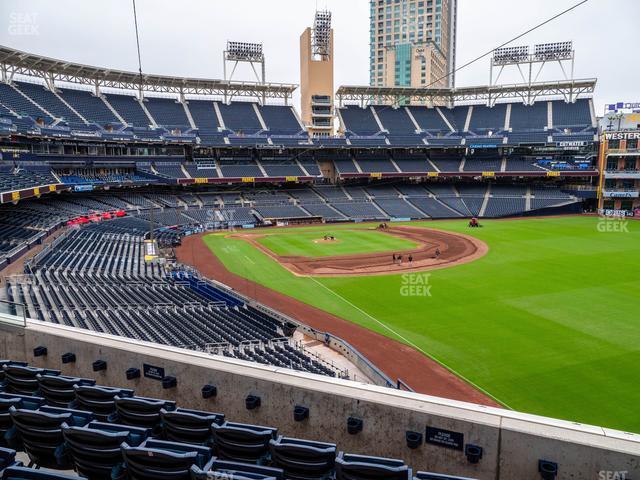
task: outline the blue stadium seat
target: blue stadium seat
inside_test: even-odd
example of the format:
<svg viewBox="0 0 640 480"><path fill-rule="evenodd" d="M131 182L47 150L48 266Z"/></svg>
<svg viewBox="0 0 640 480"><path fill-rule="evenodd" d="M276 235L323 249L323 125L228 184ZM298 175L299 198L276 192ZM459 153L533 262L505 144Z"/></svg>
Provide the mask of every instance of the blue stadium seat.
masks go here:
<svg viewBox="0 0 640 480"><path fill-rule="evenodd" d="M173 411L176 407L175 402L166 400L142 397L122 397L115 396L116 413L109 420L111 422L152 429L156 433L161 427L161 410Z"/></svg>
<svg viewBox="0 0 640 480"><path fill-rule="evenodd" d="M376 121L370 108L363 109L358 106L350 105L339 109L344 125L345 129L350 131L359 135L373 135L379 132L380 128Z"/></svg>
<svg viewBox="0 0 640 480"><path fill-rule="evenodd" d="M254 103L244 102L233 102L229 104L218 103L219 110L226 128L239 134L248 135L252 135L262 130L262 127L254 109Z"/></svg>
<svg viewBox="0 0 640 480"><path fill-rule="evenodd" d="M194 445L148 439L138 447L133 447L124 442L121 446L127 478L131 480L189 480L191 467L195 465L200 468L204 467L211 457L210 448Z"/></svg>
<svg viewBox="0 0 640 480"><path fill-rule="evenodd" d="M469 129L477 134L491 130L491 131L496 132L504 129L506 114L506 104L498 104L492 107L488 107L484 105L474 105L471 119Z"/></svg>
<svg viewBox="0 0 640 480"><path fill-rule="evenodd" d="M90 122L94 122L102 126L111 125L120 126L120 121L107 106L101 98L96 96L91 91L62 88L59 91L60 96L85 118Z"/></svg>
<svg viewBox="0 0 640 480"><path fill-rule="evenodd" d="M213 478L217 478L235 480L285 480L284 472L280 469L271 467L259 466L244 463L221 460L213 457L202 469L195 466L191 467L192 480L209 480Z"/></svg>
<svg viewBox="0 0 640 480"><path fill-rule="evenodd" d="M75 399L75 394L74 385L95 385L95 380L87 379L58 375L47 375L37 374L38 389L37 394L45 398L48 405L62 407L70 407Z"/></svg>
<svg viewBox="0 0 640 480"><path fill-rule="evenodd" d="M83 120L65 104L52 92L43 85L39 85L22 82L15 82L16 87L43 108L56 117L68 122L79 124L84 124Z"/></svg>
<svg viewBox="0 0 640 480"><path fill-rule="evenodd" d="M96 419L105 421L110 416L114 414L116 410L115 403L115 397L122 398L133 396L133 391L128 389L124 389L100 386L74 385L75 395L75 402L72 407L93 412Z"/></svg>
<svg viewBox="0 0 640 480"><path fill-rule="evenodd" d="M270 441L271 460L275 466L284 470L287 479L298 480L320 480L328 478L332 475L334 469L336 453L336 445L334 444L304 440L280 436L275 440Z"/></svg>
<svg viewBox="0 0 640 480"><path fill-rule="evenodd" d="M411 469L401 460L392 459L352 454L347 454L341 451L336 458L336 480L412 480Z"/></svg>
<svg viewBox="0 0 640 480"><path fill-rule="evenodd" d="M224 414L178 408L173 411L161 410L161 415L164 438L171 441L206 445L210 445L212 441L211 425L215 423L219 425L224 422Z"/></svg>
<svg viewBox="0 0 640 480"><path fill-rule="evenodd" d="M4 106L8 107L19 116L27 116L32 118L32 120L42 120L46 124L54 122L54 118L49 115L43 110L30 101L21 94L12 86L4 82L0 82L0 97Z"/></svg>
<svg viewBox="0 0 640 480"><path fill-rule="evenodd" d="M138 127L148 128L150 125L150 120L145 113L137 99L131 95L110 94L105 94L105 98L110 104L128 124Z"/></svg>
<svg viewBox="0 0 640 480"><path fill-rule="evenodd" d="M420 106L410 106L408 108L421 129L428 132L449 132L451 131L436 109Z"/></svg>
<svg viewBox="0 0 640 480"><path fill-rule="evenodd" d="M92 420L92 415L88 412L44 406L37 410L16 409L15 407L10 407L10 415L18 436L32 464L42 467L65 470L72 468L72 461L68 454L61 448L64 444L62 429L63 424L78 426L84 426Z"/></svg>
<svg viewBox="0 0 640 480"><path fill-rule="evenodd" d="M49 371L45 369L27 366L23 366L14 364L3 365L4 374L7 385L6 391L10 393L15 393L27 395L35 394L38 390L38 382L37 375L41 374L55 375L60 373L56 371Z"/></svg>
<svg viewBox="0 0 640 480"><path fill-rule="evenodd" d="M270 134L291 135L295 135L301 133L302 129L295 115L291 106L273 105L265 105L258 107L262 117L268 129Z"/></svg>
<svg viewBox="0 0 640 480"><path fill-rule="evenodd" d="M213 424L212 429L214 440L214 451L218 457L227 460L252 463L257 463L266 458L269 452L269 442L277 437L277 428L235 423L226 421L221 425Z"/></svg>
<svg viewBox="0 0 640 480"><path fill-rule="evenodd" d="M30 396L26 396L8 393L0 393L0 446L11 446L15 448L19 448L19 440L12 430L13 424L10 413L10 408L36 410L45 403L45 399L40 397Z"/></svg>
<svg viewBox="0 0 640 480"><path fill-rule="evenodd" d="M82 427L70 426L66 424L61 425L65 446L69 451L72 458L75 470L78 474L93 480L112 480L115 469L123 463L120 445L126 443L131 446L136 447L149 437L151 432L147 429L93 421Z"/></svg>
<svg viewBox="0 0 640 480"><path fill-rule="evenodd" d="M78 480L77 476L41 470L35 470L30 468L17 466L13 466L6 469L3 473L2 480Z"/></svg>
<svg viewBox="0 0 640 480"><path fill-rule="evenodd" d="M0 359L0 391L4 391L6 387L6 381L3 366L13 364L23 366L27 366L27 362L15 362L11 360L5 359ZM8 232L3 232L3 236L2 241L6 241L5 239L12 237L7 235Z"/></svg>
<svg viewBox="0 0 640 480"><path fill-rule="evenodd" d="M513 132L522 131L531 131L535 130L542 131L547 126L548 120L547 115L548 109L546 101L542 101L530 106L519 103L513 103L511 109L510 126Z"/></svg>
<svg viewBox="0 0 640 480"><path fill-rule="evenodd" d="M157 124L169 129L178 128L182 130L187 130L191 128L190 124L185 111L183 105L174 98L164 98L147 96L145 100L145 106Z"/></svg>
<svg viewBox="0 0 640 480"><path fill-rule="evenodd" d="M4 448L0 448L0 472L4 471L3 470L12 466L16 466L17 462L15 461L16 455L16 451L11 449Z"/></svg>
<svg viewBox="0 0 640 480"><path fill-rule="evenodd" d="M590 99L579 99L572 103L567 103L563 101L552 101L553 117L553 128L584 128L592 126L591 112L589 103Z"/></svg>
<svg viewBox="0 0 640 480"><path fill-rule="evenodd" d="M416 132L416 127L411 120L404 107L394 108L383 107L375 110L383 126L392 136L397 135L414 135Z"/></svg>

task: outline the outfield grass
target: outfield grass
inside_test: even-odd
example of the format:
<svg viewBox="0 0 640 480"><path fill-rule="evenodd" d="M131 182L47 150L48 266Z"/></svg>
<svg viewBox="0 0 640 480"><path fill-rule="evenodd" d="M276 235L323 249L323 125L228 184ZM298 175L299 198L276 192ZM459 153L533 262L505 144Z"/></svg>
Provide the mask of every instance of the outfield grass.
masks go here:
<svg viewBox="0 0 640 480"><path fill-rule="evenodd" d="M292 235L290 228L282 232L277 230L273 231L262 237L257 238L258 242L273 252L279 255L289 255L311 257L319 257L337 255L347 255L363 253L376 253L400 251L414 248L418 245L408 240L386 234L372 227L366 228L343 228L337 229L329 228L315 229L311 231L297 231ZM335 237L335 241L327 242L316 242L324 239L325 235Z"/></svg>
<svg viewBox="0 0 640 480"><path fill-rule="evenodd" d="M316 278L296 277L265 254L243 241L216 234L206 236L205 241L231 271L371 329L413 345L488 392L507 406L518 410L631 431L640 432L640 417L637 406L640 402L640 389L637 384L640 373L640 222L629 222L627 233L601 233L597 228L598 219L589 216L505 221L483 221L485 228L470 230L463 221L412 223L475 235L490 246L489 254L474 262L430 273L431 297L401 296L402 277L398 275L368 277ZM320 232L320 227L290 230L296 235Z"/></svg>

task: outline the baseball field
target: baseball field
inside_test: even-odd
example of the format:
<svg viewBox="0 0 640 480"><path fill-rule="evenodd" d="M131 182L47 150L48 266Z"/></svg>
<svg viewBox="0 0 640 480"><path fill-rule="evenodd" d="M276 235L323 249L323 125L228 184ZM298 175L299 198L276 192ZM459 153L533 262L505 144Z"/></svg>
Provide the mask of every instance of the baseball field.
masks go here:
<svg viewBox="0 0 640 480"><path fill-rule="evenodd" d="M366 328L406 344L427 355L504 406L518 410L640 433L640 386L640 222L604 224L597 217L573 217L483 221L483 228L469 229L466 221L414 222L410 224L473 236L488 246L486 254L468 263L424 272L363 276L320 277L295 275L280 264L274 256L290 255L314 257L375 252L391 252L412 247L411 243L374 230L374 225L354 224L261 230L259 242L263 248L227 233L205 235L204 242L229 271ZM335 242L317 242L326 235L335 236Z"/></svg>

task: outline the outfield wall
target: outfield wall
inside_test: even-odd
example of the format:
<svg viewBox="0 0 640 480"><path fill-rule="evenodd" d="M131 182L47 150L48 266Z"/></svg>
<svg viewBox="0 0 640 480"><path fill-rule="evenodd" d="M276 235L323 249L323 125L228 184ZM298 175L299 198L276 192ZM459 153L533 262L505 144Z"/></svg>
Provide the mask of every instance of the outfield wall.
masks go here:
<svg viewBox="0 0 640 480"><path fill-rule="evenodd" d="M640 478L640 436L617 431L391 389L260 365L206 354L28 320L26 327L20 326L21 319L0 314L0 358L28 361L32 365L62 370L62 374L93 378L100 384L133 388L138 395L176 400L180 406L224 413L229 420L279 427L279 433L293 437L335 442L343 451L404 459L414 469L461 475L481 479L539 479L538 461L542 459L559 463L558 479L598 479L625 472L626 478ZM404 437L407 431L425 432L427 427L453 432L449 443L472 444L483 447L483 456L477 464L469 463L461 450L423 442L416 450L408 448ZM142 369L144 363L164 368L166 375L177 377L177 387L163 391L160 381L142 377L128 382L124 372L133 366ZM354 435L347 434L346 422L350 416L363 419L363 431ZM310 408L309 418L302 422L294 422L293 409L296 404ZM245 397L250 394L261 396L261 407L250 411L245 408ZM219 391L215 398L203 399L200 390L205 383L215 385ZM72 351L77 357L76 363L62 364L61 354ZM92 363L98 359L107 361L107 369L99 372L92 371ZM34 357L33 348L44 345L48 351L46 356ZM441 435L440 441L449 441Z"/></svg>

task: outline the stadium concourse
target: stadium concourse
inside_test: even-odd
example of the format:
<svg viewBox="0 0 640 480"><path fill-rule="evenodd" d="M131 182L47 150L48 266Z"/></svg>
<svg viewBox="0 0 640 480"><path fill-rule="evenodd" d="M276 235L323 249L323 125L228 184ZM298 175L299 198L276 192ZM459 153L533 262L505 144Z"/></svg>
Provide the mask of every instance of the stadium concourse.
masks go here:
<svg viewBox="0 0 640 480"><path fill-rule="evenodd" d="M0 276L0 330L0 368L0 466L4 479L63 479L71 470L90 479L188 479L213 478L256 479L461 479L460 474L477 478L556 478L558 463L547 459L557 445L577 472L587 471L583 459L594 458L602 470L621 465L637 472L636 440L611 438L595 430L502 410L493 399L412 348L281 295L261 304L270 291L228 272L199 239L206 232L231 229L254 232L276 225L389 222L391 232L409 234L413 227L393 227L392 221L502 218L580 213L593 207L595 198L597 125L592 97L595 79L501 87L470 87L406 93L402 88L377 92L366 87L341 87L337 92L339 133L311 136L290 102L297 85L192 79L154 76L81 65L0 47ZM451 243L440 235L416 250L416 266L436 253L445 264L483 253L481 242ZM503 454L515 445L532 445L512 455ZM445 428L421 430L435 418ZM526 436L521 442L509 442L509 435ZM425 397L407 389L453 399Z"/></svg>

